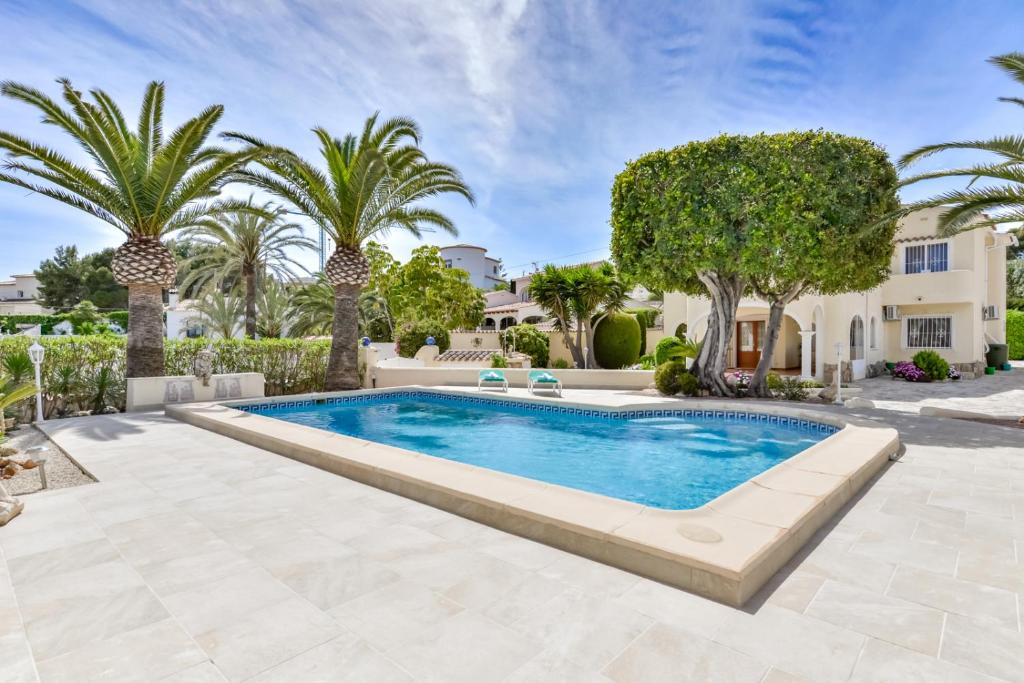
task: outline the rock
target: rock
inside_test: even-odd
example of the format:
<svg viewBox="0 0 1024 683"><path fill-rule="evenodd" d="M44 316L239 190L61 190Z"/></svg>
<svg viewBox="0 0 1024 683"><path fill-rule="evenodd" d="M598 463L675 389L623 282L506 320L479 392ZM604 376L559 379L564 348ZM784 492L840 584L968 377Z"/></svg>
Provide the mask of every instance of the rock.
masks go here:
<svg viewBox="0 0 1024 683"><path fill-rule="evenodd" d="M848 408L876 408L873 402L867 399L858 397L854 397L844 401L844 406Z"/></svg>
<svg viewBox="0 0 1024 683"><path fill-rule="evenodd" d="M824 402L830 403L835 401L836 395L836 385L833 383L822 388L818 394L819 399Z"/></svg>

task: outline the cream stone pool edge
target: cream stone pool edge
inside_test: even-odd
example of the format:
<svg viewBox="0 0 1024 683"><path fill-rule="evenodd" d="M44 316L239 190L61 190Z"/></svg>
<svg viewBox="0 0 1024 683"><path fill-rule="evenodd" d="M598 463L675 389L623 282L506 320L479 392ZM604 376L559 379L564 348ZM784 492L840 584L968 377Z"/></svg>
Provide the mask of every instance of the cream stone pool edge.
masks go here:
<svg viewBox="0 0 1024 683"><path fill-rule="evenodd" d="M514 534L529 538L736 606L744 604L820 528L870 480L900 446L895 429L851 424L838 418L781 404L686 399L677 408L775 414L834 425L839 431L702 506L691 510L664 510L520 477L242 411L231 406L273 403L266 398L225 403L166 406L167 415L339 475L410 498ZM616 413L632 409L536 397L516 400ZM281 397L278 402L397 391L388 389ZM417 392L442 390L409 386Z"/></svg>

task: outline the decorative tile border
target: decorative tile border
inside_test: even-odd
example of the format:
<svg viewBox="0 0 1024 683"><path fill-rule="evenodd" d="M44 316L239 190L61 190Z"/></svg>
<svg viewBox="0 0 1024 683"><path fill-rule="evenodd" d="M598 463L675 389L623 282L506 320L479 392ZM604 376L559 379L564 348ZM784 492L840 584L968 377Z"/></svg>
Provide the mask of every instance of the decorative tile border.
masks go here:
<svg viewBox="0 0 1024 683"><path fill-rule="evenodd" d="M464 405L485 405L491 407L568 415L609 420L627 420L657 418L712 419L729 422L759 422L828 436L839 431L839 427L806 419L758 412L723 410L681 409L591 409L492 397L419 390L388 390L369 394L360 394L296 400L284 400L253 404L241 404L231 406L245 412L260 414L279 408L299 408L326 405L359 404L370 405L390 402L399 399L428 399Z"/></svg>

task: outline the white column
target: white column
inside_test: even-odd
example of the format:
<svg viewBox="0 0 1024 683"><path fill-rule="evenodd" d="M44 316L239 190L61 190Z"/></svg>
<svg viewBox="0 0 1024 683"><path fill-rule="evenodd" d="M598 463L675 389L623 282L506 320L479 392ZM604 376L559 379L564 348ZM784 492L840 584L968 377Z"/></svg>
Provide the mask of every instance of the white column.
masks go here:
<svg viewBox="0 0 1024 683"><path fill-rule="evenodd" d="M801 379L814 379L814 375L812 365L812 345L814 341L815 330L800 330L802 340L801 349Z"/></svg>

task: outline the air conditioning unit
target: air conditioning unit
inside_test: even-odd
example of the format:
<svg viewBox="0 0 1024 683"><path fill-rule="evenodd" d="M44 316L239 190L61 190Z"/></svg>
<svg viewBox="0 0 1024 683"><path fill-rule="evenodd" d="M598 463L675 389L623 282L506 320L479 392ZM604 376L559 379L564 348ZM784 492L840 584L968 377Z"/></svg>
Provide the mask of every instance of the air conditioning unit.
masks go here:
<svg viewBox="0 0 1024 683"><path fill-rule="evenodd" d="M883 307L883 319L886 321L896 321L900 320L900 314L899 307L895 305L887 305Z"/></svg>
<svg viewBox="0 0 1024 683"><path fill-rule="evenodd" d="M999 314L998 307L994 305L988 305L983 307L982 311L983 315L983 320L999 320Z"/></svg>

